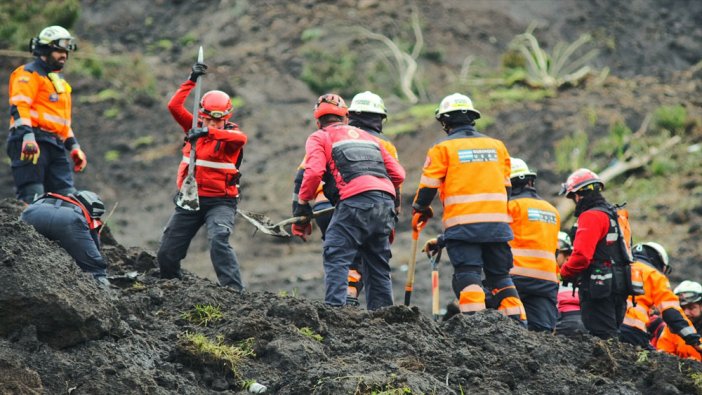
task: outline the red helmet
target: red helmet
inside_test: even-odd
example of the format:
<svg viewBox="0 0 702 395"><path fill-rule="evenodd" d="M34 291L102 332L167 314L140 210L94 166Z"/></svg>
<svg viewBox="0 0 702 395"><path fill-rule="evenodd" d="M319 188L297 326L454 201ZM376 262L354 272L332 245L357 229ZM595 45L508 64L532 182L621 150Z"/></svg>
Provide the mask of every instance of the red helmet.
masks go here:
<svg viewBox="0 0 702 395"><path fill-rule="evenodd" d="M219 119L227 120L232 116L233 108L229 95L224 92L217 90L212 90L204 94L201 98L199 116L220 120Z"/></svg>
<svg viewBox="0 0 702 395"><path fill-rule="evenodd" d="M585 168L581 168L573 172L562 185L559 195L566 195L566 197L571 198L575 192L579 191L587 186L592 185L590 189L594 188L598 183L600 190L604 190L604 183L595 172Z"/></svg>
<svg viewBox="0 0 702 395"><path fill-rule="evenodd" d="M332 114L340 116L348 116L348 108L346 104L341 96L334 94L326 94L319 97L315 106L314 113L314 118L317 119L325 115Z"/></svg>

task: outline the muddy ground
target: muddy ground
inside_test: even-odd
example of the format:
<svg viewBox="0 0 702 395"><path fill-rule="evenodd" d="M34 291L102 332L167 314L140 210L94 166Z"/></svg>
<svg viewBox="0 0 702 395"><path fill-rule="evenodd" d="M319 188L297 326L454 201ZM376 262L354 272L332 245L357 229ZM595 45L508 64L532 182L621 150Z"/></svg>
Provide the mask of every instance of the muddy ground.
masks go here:
<svg viewBox="0 0 702 395"><path fill-rule="evenodd" d="M616 341L604 341L584 335L573 339L529 332L492 310L468 317L459 315L443 322L434 322L417 307L394 306L373 312L351 307L330 308L315 300L267 292L235 292L188 273L183 280L159 280L152 255L139 248L125 249L106 234L104 250L114 277L137 270L136 281L113 279L114 287L108 290L98 288L90 277L83 274L62 249L35 232L32 227L17 220L22 205L8 199L0 201L0 394L97 394L120 393L176 394L245 393L242 382L253 379L275 394L505 394L688 394L701 393L702 364L658 353L647 353ZM254 352L235 365L236 374L220 360L193 352L184 335L197 333L226 345L248 344ZM221 307L222 319L201 326L182 317L198 304Z"/></svg>

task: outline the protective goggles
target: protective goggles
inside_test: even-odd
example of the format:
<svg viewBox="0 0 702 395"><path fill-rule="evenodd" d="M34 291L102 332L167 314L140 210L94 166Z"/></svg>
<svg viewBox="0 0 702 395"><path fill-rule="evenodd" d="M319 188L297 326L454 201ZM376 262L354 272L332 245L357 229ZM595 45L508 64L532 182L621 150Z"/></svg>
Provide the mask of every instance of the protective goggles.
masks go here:
<svg viewBox="0 0 702 395"><path fill-rule="evenodd" d="M677 294L681 306L684 306L692 304L698 302L702 300L702 296L698 293L694 292L682 292Z"/></svg>
<svg viewBox="0 0 702 395"><path fill-rule="evenodd" d="M73 51L77 50L77 45L74 39L72 38L61 38L63 39L59 39L52 41L50 45L53 47L61 49L68 51Z"/></svg>
<svg viewBox="0 0 702 395"><path fill-rule="evenodd" d="M231 111L222 111L218 110L210 111L203 109L201 111L203 115L209 118L213 119L218 120L223 118L231 113Z"/></svg>
<svg viewBox="0 0 702 395"><path fill-rule="evenodd" d="M320 104L325 103L330 104L339 107L346 107L346 105L342 103L341 99L338 95L328 94L319 97L316 104L317 108Z"/></svg>

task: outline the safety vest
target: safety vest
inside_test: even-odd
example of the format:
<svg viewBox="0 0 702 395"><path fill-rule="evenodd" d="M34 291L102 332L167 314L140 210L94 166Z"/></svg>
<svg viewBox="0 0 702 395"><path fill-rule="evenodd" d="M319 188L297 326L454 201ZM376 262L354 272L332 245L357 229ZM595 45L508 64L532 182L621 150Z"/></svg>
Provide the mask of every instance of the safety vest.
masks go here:
<svg viewBox="0 0 702 395"><path fill-rule="evenodd" d="M38 128L46 132L54 134L62 140L73 137L73 132L71 128L71 86L65 81L60 73L51 72L43 61L38 59L14 70L10 77L9 85L10 123L10 128L25 129L24 132L30 132L32 128Z"/></svg>
<svg viewBox="0 0 702 395"><path fill-rule="evenodd" d="M656 344L657 349L677 356L680 358L691 358L702 362L702 355L694 347L687 345L681 337L673 333L670 328L666 325Z"/></svg>
<svg viewBox="0 0 702 395"><path fill-rule="evenodd" d="M667 277L653 267L638 261L631 264L632 274L636 272L643 282L644 294L636 297L636 306L634 306L631 300L628 300L628 306L623 324L647 332L646 326L649 321L649 317L654 307L665 317L671 315L663 313L669 309L674 309L678 314L678 328L673 328L684 336L686 333L695 333L691 324L686 318L680 306L678 297L672 291Z"/></svg>
<svg viewBox="0 0 702 395"><path fill-rule="evenodd" d="M85 218L90 230L96 229L103 224L99 219L95 219L91 217L89 212L86 207L77 200L70 197L50 192L44 195L45 197L49 197L57 199L62 200L75 205L80 208Z"/></svg>
<svg viewBox="0 0 702 395"><path fill-rule="evenodd" d="M537 195L533 189L526 189L517 195L512 195L508 204L509 214L512 220L510 224L515 238L510 242L514 263L510 273L512 275L528 277L558 283L558 267L555 257L555 252L558 247L558 233L560 229L560 216L557 209Z"/></svg>
<svg viewBox="0 0 702 395"><path fill-rule="evenodd" d="M502 142L476 132L473 127L469 126L454 131L429 149L418 188L439 188L440 198L444 206L443 221L444 228L465 224L494 222L506 224L510 222L507 206L508 199L506 189L510 184L510 158L507 150Z"/></svg>

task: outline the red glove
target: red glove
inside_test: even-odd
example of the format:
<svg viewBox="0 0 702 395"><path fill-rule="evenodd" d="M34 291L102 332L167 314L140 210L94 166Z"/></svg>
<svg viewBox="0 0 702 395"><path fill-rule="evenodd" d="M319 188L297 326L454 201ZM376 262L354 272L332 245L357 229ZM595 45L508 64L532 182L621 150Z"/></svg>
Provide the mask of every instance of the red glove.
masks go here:
<svg viewBox="0 0 702 395"><path fill-rule="evenodd" d="M79 146L74 146L70 154L72 159L74 163L74 172L81 172L85 169L87 165L87 161L86 156Z"/></svg>
<svg viewBox="0 0 702 395"><path fill-rule="evenodd" d="M429 219L433 217L433 209L429 206L422 209L413 208L412 229L420 232L426 225Z"/></svg>
<svg viewBox="0 0 702 395"><path fill-rule="evenodd" d="M291 229L293 236L297 236L301 238L302 240L306 242L307 240L307 236L311 235L312 229L312 225L308 222L308 223L303 225L293 224L291 227Z"/></svg>
<svg viewBox="0 0 702 395"><path fill-rule="evenodd" d="M31 161L35 165L37 164L40 153L39 145L36 141L33 133L28 133L23 136L23 140L21 148L21 153L20 160L24 160Z"/></svg>
<svg viewBox="0 0 702 395"><path fill-rule="evenodd" d="M392 229L390 234L389 237L389 243L392 244L393 244L395 236L395 229Z"/></svg>

